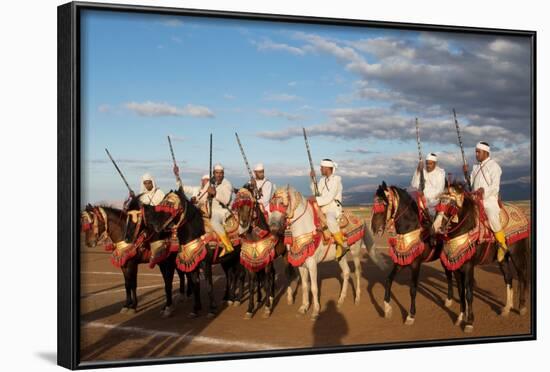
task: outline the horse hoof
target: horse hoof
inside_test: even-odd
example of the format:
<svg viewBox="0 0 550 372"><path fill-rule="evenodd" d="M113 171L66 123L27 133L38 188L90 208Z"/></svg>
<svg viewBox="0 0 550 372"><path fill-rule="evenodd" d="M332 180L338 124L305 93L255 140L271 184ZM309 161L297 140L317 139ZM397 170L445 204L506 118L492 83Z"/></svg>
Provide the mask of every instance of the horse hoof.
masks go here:
<svg viewBox="0 0 550 372"><path fill-rule="evenodd" d="M130 315L132 315L136 314L136 309L132 308L129 308L126 313Z"/></svg>
<svg viewBox="0 0 550 372"><path fill-rule="evenodd" d="M312 314L310 318L312 321L316 321L319 317L319 314L320 313L316 312Z"/></svg>
<svg viewBox="0 0 550 372"><path fill-rule="evenodd" d="M392 313L393 313L391 305L388 304L390 303L384 302L384 317L387 319L391 319L392 317Z"/></svg>
<svg viewBox="0 0 550 372"><path fill-rule="evenodd" d="M271 314L271 311L269 310L265 310L262 316L262 317L266 319L269 318L270 318Z"/></svg>
<svg viewBox="0 0 550 372"><path fill-rule="evenodd" d="M508 317L510 313L510 309L506 308L503 308L501 311L500 316L503 317Z"/></svg>
<svg viewBox="0 0 550 372"><path fill-rule="evenodd" d="M193 312L189 313L187 317L190 319L194 319L198 317L198 314L196 312Z"/></svg>
<svg viewBox="0 0 550 372"><path fill-rule="evenodd" d="M521 307L519 311L520 315L524 316L525 315L529 312L528 311L527 307Z"/></svg>
<svg viewBox="0 0 550 372"><path fill-rule="evenodd" d="M287 304L289 305L293 305L294 303L294 301L292 297L287 297Z"/></svg>
<svg viewBox="0 0 550 372"><path fill-rule="evenodd" d="M445 302L445 307L447 308L451 308L453 304L453 300L451 299L446 299Z"/></svg>
<svg viewBox="0 0 550 372"><path fill-rule="evenodd" d="M252 312L249 312L245 313L244 319L247 320L248 320L252 319L253 314Z"/></svg>
<svg viewBox="0 0 550 372"><path fill-rule="evenodd" d="M227 300L226 303L228 306L231 306L235 303L233 301L229 300Z"/></svg>
<svg viewBox="0 0 550 372"><path fill-rule="evenodd" d="M234 307L239 307L241 304L241 302L239 301L234 301L233 304Z"/></svg>
<svg viewBox="0 0 550 372"><path fill-rule="evenodd" d="M463 321L463 313L460 313L455 323L455 326L461 326L461 325Z"/></svg>
<svg viewBox="0 0 550 372"><path fill-rule="evenodd" d="M208 311L207 318L211 319L216 317L216 313L211 311L209 313Z"/></svg>
<svg viewBox="0 0 550 372"><path fill-rule="evenodd" d="M467 333L472 333L474 329L473 325L466 325L464 329L464 332Z"/></svg>
<svg viewBox="0 0 550 372"><path fill-rule="evenodd" d="M356 299L355 297L354 304L356 305L360 305L360 299L358 296Z"/></svg>
<svg viewBox="0 0 550 372"><path fill-rule="evenodd" d="M129 308L127 307L123 307L120 311L121 314L124 314L128 312Z"/></svg>
<svg viewBox="0 0 550 372"><path fill-rule="evenodd" d="M307 312L307 308L305 307L300 307L298 311L299 314L301 315L305 315Z"/></svg>
<svg viewBox="0 0 550 372"><path fill-rule="evenodd" d="M415 318L410 316L411 315L408 315L405 321L405 325L408 325L409 326L414 324L415 320Z"/></svg>

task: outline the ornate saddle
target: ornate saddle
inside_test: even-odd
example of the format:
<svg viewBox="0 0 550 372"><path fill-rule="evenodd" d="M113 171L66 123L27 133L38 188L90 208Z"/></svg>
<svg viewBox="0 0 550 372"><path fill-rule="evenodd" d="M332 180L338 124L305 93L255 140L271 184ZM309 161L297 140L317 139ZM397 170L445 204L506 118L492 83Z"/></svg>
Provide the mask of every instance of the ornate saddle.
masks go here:
<svg viewBox="0 0 550 372"><path fill-rule="evenodd" d="M224 224L224 228L226 233L230 240L233 246L241 245L241 239L238 233L239 224L238 217L235 213L231 213L226 220ZM223 248L223 244L212 227L210 220L207 216L203 214L203 218L205 233L208 237L209 244L210 248L217 248L215 247Z"/></svg>
<svg viewBox="0 0 550 372"><path fill-rule="evenodd" d="M352 245L362 238L364 234L364 222L358 217L351 212L343 211L343 212L339 219L339 227L347 241L348 245ZM308 201L314 213L314 220L317 230L323 233L323 237L326 242L333 239L326 223L326 217L316 201L312 199L308 200Z"/></svg>

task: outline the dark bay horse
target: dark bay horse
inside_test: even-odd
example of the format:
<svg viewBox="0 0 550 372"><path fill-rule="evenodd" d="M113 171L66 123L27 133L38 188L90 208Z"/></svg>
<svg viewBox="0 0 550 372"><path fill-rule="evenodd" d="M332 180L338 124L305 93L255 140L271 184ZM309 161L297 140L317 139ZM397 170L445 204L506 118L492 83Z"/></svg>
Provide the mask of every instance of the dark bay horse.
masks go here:
<svg viewBox="0 0 550 372"><path fill-rule="evenodd" d="M184 215L174 217L170 212L146 205L134 204L130 208L143 214L143 223L141 227L141 233L156 235L156 239L167 239L165 229L171 229L174 223L181 219L182 223L177 226L177 237L180 245L179 252L171 252L159 265L163 275L167 297L167 307L169 302L174 271L185 273L188 279L193 296L193 309L189 315L190 319L197 317L202 308L200 290L200 275L201 269L204 274L209 301L208 316L213 318L218 310L214 296L212 268L214 263L220 263L226 275L226 292L224 298L231 298L234 287L230 287L233 278L232 274L239 261L240 247L235 247L234 251L225 255L221 258L217 256L217 250L209 248L207 244L203 251L205 255L197 259L197 263L192 267L184 267L178 257L181 250L181 246L206 244L201 239L205 234L205 227L201 210L191 203L181 189L172 192L179 198L181 211ZM136 236L134 231L138 226L129 219L128 237Z"/></svg>
<svg viewBox="0 0 550 372"><path fill-rule="evenodd" d="M279 236L272 235L264 213L251 191L250 187L246 186L237 191L232 207L237 213L239 218L239 233L242 238L241 255L241 263L246 270L250 292L248 308L244 319L251 319L255 308L254 301L254 295L256 291L258 304L262 301L261 287L262 283L266 294L264 312L263 316L266 318L270 316L273 310L273 303L275 295L275 278L274 259L279 256L283 257L285 267L284 268L288 286L292 276L293 269L286 259L287 251L283 241ZM252 257L258 252L259 257Z"/></svg>
<svg viewBox="0 0 550 372"><path fill-rule="evenodd" d="M448 247L464 247L462 257L457 266L453 270L457 283L460 299L460 313L456 322L457 327L465 323L464 332L472 332L474 319L473 306L474 289L475 285L474 274L474 266L490 264L497 261L504 278L506 286L506 303L501 312L502 316L507 316L513 307L513 291L512 286L513 280L512 265L515 269L518 277L520 298L519 303L519 313L524 316L527 312L525 293L527 288L527 271L529 248L528 231L516 241L508 245L508 253L502 262L498 262L497 257L498 246L496 242L480 242L478 239L480 211L477 202L473 199L479 196L465 192L463 184L455 183L449 187L447 192L441 196L439 205L437 207L438 212L433 224L434 230L445 235Z"/></svg>
<svg viewBox="0 0 550 372"><path fill-rule="evenodd" d="M93 248L98 245L102 245L106 251L113 251L118 243L123 245L127 219L127 215L125 211L105 205L93 206L89 203L81 215L81 228L85 235L85 244L89 247ZM137 290L137 285L138 265L148 262L148 252L144 249L138 249L135 255L127 260L120 267L124 277L126 296L126 300L120 312L134 314L137 310L138 303ZM183 296L185 292L185 277L180 274L180 296Z"/></svg>
<svg viewBox="0 0 550 372"><path fill-rule="evenodd" d="M431 262L438 259L443 245L441 241L434 241L429 235L430 225L426 228L420 225L418 205L406 190L393 186L388 187L384 181L377 189L374 199L371 227L373 233L383 234L388 224L393 223L397 237L395 243L398 249L389 248L392 256L393 266L385 281L384 314L388 319L392 316L391 297L391 287L396 274L402 269L408 266L411 270L410 291L410 309L405 324L410 325L414 324L416 313L416 296L420 273L421 264L425 262ZM444 267L447 280L447 298L445 302L445 307L451 307L453 295L452 278L452 273ZM400 240L404 247L410 244L411 248L407 251L400 252L398 248Z"/></svg>

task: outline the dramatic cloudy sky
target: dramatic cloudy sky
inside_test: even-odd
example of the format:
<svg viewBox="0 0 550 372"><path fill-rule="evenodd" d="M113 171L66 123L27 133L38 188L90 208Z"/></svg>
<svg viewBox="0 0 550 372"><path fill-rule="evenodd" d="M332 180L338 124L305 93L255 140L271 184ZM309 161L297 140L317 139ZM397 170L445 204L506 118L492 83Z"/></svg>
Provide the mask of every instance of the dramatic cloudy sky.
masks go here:
<svg viewBox="0 0 550 372"><path fill-rule="evenodd" d="M343 177L346 199L351 203L368 202L373 189L383 180L406 187L418 160L414 120L418 116L423 152L437 152L445 170L458 176L461 161L451 109L456 108L469 163L474 162L473 147L478 140L486 140L495 150L492 155L503 167L503 194L505 198L528 198L530 181L530 56L530 44L527 38L430 32L207 19L151 15L86 12L83 16L82 48L83 202L114 201L125 197L127 191L103 151L106 146L116 159L134 189L139 190L139 177L145 172L151 172L165 191L174 185L166 136L172 136L184 183L197 184L201 175L208 172L209 133L214 135L214 161L226 166L226 176L235 186L243 183L247 175L233 134L238 131L251 163L264 162L268 176L279 185L289 183L306 191L308 166L301 128L306 127L316 165L324 157L334 159L339 165L337 172Z"/></svg>

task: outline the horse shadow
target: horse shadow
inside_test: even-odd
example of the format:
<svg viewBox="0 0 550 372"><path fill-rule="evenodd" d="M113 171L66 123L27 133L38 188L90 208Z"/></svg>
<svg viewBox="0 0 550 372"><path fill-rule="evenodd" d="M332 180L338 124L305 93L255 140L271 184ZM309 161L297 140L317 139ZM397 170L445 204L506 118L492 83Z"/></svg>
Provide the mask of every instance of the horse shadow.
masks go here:
<svg viewBox="0 0 550 372"><path fill-rule="evenodd" d="M338 310L334 300L328 300L325 310L320 312L319 316L316 320L312 330L313 334L313 347L326 346L337 346L343 344L343 339L349 332L349 325L345 318Z"/></svg>

